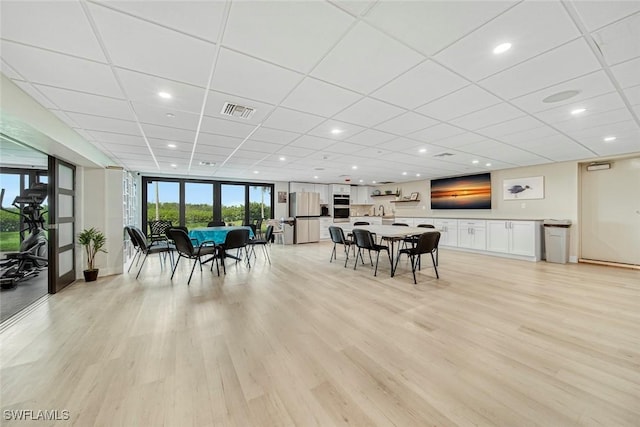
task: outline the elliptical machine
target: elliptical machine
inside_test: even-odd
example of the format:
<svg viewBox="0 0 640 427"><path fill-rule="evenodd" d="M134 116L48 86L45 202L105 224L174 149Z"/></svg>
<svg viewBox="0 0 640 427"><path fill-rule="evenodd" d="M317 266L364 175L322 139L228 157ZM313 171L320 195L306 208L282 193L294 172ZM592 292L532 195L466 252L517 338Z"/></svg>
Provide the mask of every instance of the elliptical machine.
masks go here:
<svg viewBox="0 0 640 427"><path fill-rule="evenodd" d="M30 188L22 191L20 195L16 197L12 204L18 211L9 210L3 206L5 188L0 191L0 209L7 212L21 216L26 227L20 230L21 241L20 252L5 253L5 259L0 261L0 288L7 289L15 287L17 283L26 279L37 276L42 269L48 266L48 243L44 226L45 222L42 204L47 196L47 184L41 183L34 183ZM25 239L25 232L29 231L29 235Z"/></svg>

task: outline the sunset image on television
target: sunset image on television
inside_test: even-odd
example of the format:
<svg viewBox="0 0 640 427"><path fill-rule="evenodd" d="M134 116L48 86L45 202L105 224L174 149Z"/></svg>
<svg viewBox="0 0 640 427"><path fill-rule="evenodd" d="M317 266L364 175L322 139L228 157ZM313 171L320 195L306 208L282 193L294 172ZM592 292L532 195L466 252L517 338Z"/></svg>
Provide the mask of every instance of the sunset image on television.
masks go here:
<svg viewBox="0 0 640 427"><path fill-rule="evenodd" d="M491 184L490 173L459 177L431 180L431 209L491 209Z"/></svg>

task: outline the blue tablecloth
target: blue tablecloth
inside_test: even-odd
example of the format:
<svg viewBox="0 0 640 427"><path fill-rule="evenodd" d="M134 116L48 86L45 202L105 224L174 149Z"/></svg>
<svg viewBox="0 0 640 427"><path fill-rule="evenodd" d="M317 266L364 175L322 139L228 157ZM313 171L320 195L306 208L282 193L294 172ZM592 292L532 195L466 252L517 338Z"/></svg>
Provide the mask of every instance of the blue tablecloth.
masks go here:
<svg viewBox="0 0 640 427"><path fill-rule="evenodd" d="M209 227L195 228L189 231L189 237L195 239L200 243L207 241L213 241L217 244L221 244L225 242L226 236L229 231L239 229L248 229L249 231L250 238L254 238L254 234L250 226L223 226L221 227Z"/></svg>

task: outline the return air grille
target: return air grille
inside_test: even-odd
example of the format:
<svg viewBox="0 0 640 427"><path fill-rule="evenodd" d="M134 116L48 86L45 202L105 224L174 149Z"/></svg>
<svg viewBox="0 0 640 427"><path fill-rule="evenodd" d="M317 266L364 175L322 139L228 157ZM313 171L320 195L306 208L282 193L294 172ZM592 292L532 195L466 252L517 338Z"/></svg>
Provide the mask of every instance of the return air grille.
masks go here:
<svg viewBox="0 0 640 427"><path fill-rule="evenodd" d="M227 102L226 101L220 114L224 115L246 119L248 119L252 116L256 109L249 107L243 106Z"/></svg>
<svg viewBox="0 0 640 427"><path fill-rule="evenodd" d="M451 153L443 152L445 153L441 153L433 156L434 157L444 157L453 156L453 154Z"/></svg>

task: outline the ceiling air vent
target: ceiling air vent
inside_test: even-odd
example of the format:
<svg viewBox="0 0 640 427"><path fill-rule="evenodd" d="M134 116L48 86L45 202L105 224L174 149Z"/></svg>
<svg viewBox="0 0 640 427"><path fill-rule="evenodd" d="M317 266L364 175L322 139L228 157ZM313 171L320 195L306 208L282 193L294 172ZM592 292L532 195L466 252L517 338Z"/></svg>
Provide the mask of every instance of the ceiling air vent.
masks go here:
<svg viewBox="0 0 640 427"><path fill-rule="evenodd" d="M391 181L381 181L379 182L377 183L382 185L385 184L390 184L395 182Z"/></svg>
<svg viewBox="0 0 640 427"><path fill-rule="evenodd" d="M434 157L444 157L453 156L453 154L451 153L443 152L445 153L441 153L433 156Z"/></svg>
<svg viewBox="0 0 640 427"><path fill-rule="evenodd" d="M226 101L220 114L224 115L246 119L248 119L252 116L256 109L249 107L243 106L227 102Z"/></svg>

